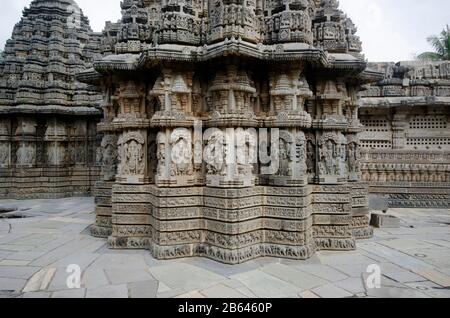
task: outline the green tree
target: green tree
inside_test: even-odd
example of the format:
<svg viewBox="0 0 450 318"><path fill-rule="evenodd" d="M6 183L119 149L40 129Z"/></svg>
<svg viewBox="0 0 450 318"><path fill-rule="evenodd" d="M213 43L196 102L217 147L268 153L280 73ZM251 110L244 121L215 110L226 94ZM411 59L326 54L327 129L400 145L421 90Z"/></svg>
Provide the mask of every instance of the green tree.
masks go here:
<svg viewBox="0 0 450 318"><path fill-rule="evenodd" d="M439 61L450 60L450 29L448 24L445 29L438 35L428 37L427 40L432 46L436 52L425 52L419 55L417 59L424 60L428 60Z"/></svg>

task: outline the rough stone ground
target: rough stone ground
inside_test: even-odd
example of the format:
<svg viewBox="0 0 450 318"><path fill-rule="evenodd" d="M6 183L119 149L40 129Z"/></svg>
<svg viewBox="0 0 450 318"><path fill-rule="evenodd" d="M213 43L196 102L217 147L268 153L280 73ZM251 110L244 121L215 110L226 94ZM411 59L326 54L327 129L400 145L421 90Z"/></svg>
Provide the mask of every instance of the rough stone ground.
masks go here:
<svg viewBox="0 0 450 318"><path fill-rule="evenodd" d="M66 297L181 297L186 298L209 297L303 297L450 297L450 210L393 209L389 212L403 219L401 228L376 230L374 239L358 242L358 250L350 252L320 252L314 257L306 261L295 261L270 258L259 259L235 266L225 265L210 260L198 258L163 261L154 260L148 251L121 251L108 249L105 240L89 236L89 227L94 221L94 203L92 198L71 198L59 200L0 201L0 208L16 207L20 210L16 214L30 217L17 219L0 219L0 297ZM374 263L381 267L381 289L368 289L365 284L367 267ZM81 289L68 289L66 281L69 275L66 271L69 264L78 264L82 270Z"/></svg>

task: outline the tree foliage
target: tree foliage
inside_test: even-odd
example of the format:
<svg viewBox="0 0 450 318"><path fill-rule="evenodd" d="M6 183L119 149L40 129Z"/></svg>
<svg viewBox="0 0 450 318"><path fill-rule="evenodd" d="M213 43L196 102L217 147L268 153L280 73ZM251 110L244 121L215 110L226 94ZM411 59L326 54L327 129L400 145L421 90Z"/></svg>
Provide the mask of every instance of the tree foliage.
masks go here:
<svg viewBox="0 0 450 318"><path fill-rule="evenodd" d="M431 36L426 39L431 44L435 51L436 52L425 52L419 55L418 59L422 60L445 61L450 60L450 29L448 24L445 29L438 35Z"/></svg>

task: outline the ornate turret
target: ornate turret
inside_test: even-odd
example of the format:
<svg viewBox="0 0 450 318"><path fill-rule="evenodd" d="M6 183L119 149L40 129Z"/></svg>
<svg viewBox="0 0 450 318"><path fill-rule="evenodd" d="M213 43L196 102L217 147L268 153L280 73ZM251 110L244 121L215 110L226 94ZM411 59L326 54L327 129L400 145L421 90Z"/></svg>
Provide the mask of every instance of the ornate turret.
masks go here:
<svg viewBox="0 0 450 318"><path fill-rule="evenodd" d="M267 8L265 6L266 42L269 43L297 42L303 43L312 44L313 40L313 35L311 30L312 20L314 13L315 5L311 1L305 0L293 0L283 1L279 0L277 1L266 1Z"/></svg>
<svg viewBox="0 0 450 318"><path fill-rule="evenodd" d="M152 29L148 22L148 15L143 0L125 0L121 2L122 14L121 27L118 33L118 42L116 49L118 53L134 53L139 52L144 48L146 43L150 43L152 40Z"/></svg>
<svg viewBox="0 0 450 318"><path fill-rule="evenodd" d="M161 44L166 43L181 43L195 45L199 45L202 37L201 30L202 32L201 21L198 16L201 15L201 2L197 1L195 2L191 0L165 0L161 10L161 18L157 34L156 41Z"/></svg>
<svg viewBox="0 0 450 318"><path fill-rule="evenodd" d="M313 23L314 45L323 49L331 53L360 53L362 49L360 39L355 35L356 31L356 28L352 21L339 9L339 2L336 0L322 0L317 9Z"/></svg>

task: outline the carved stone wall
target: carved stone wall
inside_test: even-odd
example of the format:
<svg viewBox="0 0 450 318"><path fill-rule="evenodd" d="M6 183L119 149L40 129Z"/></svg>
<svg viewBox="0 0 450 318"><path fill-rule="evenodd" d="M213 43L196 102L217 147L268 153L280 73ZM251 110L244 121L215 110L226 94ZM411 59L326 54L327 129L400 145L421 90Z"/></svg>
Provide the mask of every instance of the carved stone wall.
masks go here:
<svg viewBox="0 0 450 318"><path fill-rule="evenodd" d="M12 38L7 41L0 65L0 198L48 198L90 194L99 175L100 169L96 156L101 140L96 128L101 113L97 108L101 96L98 90L75 80L75 75L91 66L95 56L99 55L100 38L91 31L87 19L75 3L69 0L51 1L35 1L23 11L23 17L14 28Z"/></svg>
<svg viewBox="0 0 450 318"><path fill-rule="evenodd" d="M191 256L203 256L234 265L263 255L305 260L319 250L351 250L355 248L355 239L372 237L368 214L367 189L360 181L360 141L358 135L362 127L358 119L358 95L361 85L372 81L376 74L364 71L366 67L354 26L338 8L337 0L314 1L150 1L128 0L121 3L123 15L119 23L107 24L101 40L102 59L94 62L94 68L80 73L77 79L102 87L104 118L97 128L103 135L99 157L102 164L102 176L96 187L97 219L91 231L94 236L107 237L111 248L148 248L156 258L167 259Z"/></svg>
<svg viewBox="0 0 450 318"><path fill-rule="evenodd" d="M361 121L365 126L365 132L361 134L363 180L370 185L370 192L375 195L385 197L391 207L401 207L448 208L450 204L450 82L450 62L402 62L396 64L392 63L374 64L368 66L385 74L384 79L378 83L370 86L362 94L360 116Z"/></svg>

